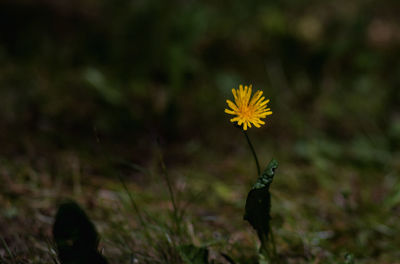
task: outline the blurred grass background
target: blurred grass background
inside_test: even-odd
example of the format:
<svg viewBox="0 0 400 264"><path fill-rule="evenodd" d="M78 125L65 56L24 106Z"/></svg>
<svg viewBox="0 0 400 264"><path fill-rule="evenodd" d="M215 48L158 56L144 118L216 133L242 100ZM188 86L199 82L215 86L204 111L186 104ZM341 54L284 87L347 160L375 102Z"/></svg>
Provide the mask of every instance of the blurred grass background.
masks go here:
<svg viewBox="0 0 400 264"><path fill-rule="evenodd" d="M114 206L122 202L113 196L126 197L114 173L121 173L141 206L150 214L171 208L158 164L156 140L160 139L166 162L182 201L193 200L197 193L203 194L192 204L187 224L195 226L191 239L198 244L211 240L216 235L230 238L232 242L215 246L233 254L236 259L250 259L256 250L254 234L242 219L245 195L255 178L255 168L242 134L229 123L229 118L223 111L233 88L247 83L265 92L274 113L263 128L250 130L263 166L274 156L281 162L274 184L273 213L280 254L288 263L340 263L345 253L353 253L358 263L395 263L399 260L400 171L400 38L399 3L395 1L338 1L332 2L308 0L294 1L186 1L136 0L96 1L6 0L0 2L0 201L2 205L0 233L12 249L29 263L39 263L50 256L46 244L56 201L70 194L92 209L89 213L97 220L105 237L105 254L122 261L141 243L137 241L124 251L118 244L111 227L123 219L124 213L113 215ZM0 255L5 258L7 251L0 248ZM28 242L35 245L32 250L25 247Z"/></svg>

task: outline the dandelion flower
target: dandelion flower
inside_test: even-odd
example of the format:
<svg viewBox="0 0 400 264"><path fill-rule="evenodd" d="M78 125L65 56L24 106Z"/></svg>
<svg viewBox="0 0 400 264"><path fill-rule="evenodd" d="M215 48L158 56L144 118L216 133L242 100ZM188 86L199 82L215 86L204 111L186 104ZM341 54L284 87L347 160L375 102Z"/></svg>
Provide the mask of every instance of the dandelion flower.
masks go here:
<svg viewBox="0 0 400 264"><path fill-rule="evenodd" d="M237 116L229 120L233 123L236 122L240 126L245 130L249 127L251 128L252 124L258 128L266 123L260 119L272 114L271 108L267 108L267 103L271 100L267 99L266 101L262 91L256 91L252 97L252 86L247 86L239 85L239 89L231 89L234 96L235 104L230 100L226 100L227 104L232 109L225 109L225 113Z"/></svg>

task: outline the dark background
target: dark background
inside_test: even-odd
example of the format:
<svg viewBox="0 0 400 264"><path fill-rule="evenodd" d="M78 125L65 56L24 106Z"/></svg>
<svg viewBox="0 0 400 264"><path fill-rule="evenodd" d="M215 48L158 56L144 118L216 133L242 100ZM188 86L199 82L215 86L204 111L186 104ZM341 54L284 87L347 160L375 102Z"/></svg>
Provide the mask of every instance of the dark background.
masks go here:
<svg viewBox="0 0 400 264"><path fill-rule="evenodd" d="M347 141L364 136L376 137L391 150L396 150L399 132L399 47L400 37L396 1L387 1L383 4L372 1L341 1L333 3L322 3L318 1L254 1L247 3L239 1L119 1L2 1L0 12L1 39L0 46L1 73L0 78L1 134L3 142L13 143L1 150L15 152L16 145L24 148L21 137L26 136L69 147L74 147L93 138L93 127L116 143L133 144L144 139L149 132L175 142L206 134L212 137L219 133L227 118L223 113L226 98L231 98L230 90L240 84L253 84L254 88L264 90L275 113L268 133L282 141L319 136L325 136Z"/></svg>

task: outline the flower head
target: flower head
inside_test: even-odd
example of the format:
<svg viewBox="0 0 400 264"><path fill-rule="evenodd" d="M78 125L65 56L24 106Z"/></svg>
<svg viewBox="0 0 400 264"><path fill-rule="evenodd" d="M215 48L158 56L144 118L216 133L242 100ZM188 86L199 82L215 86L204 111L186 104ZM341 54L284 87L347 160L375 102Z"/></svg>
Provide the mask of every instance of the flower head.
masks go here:
<svg viewBox="0 0 400 264"><path fill-rule="evenodd" d="M265 98L262 91L256 91L254 95L251 98L252 90L252 86L247 86L239 85L239 89L231 89L234 96L235 103L229 100L225 100L231 109L225 109L225 113L233 115L237 115L229 121L233 122L237 122L239 126L243 125L243 129L246 130L249 126L251 129L251 124L259 128L262 125L266 123L260 119L272 114L271 108L267 108L267 104L270 100L265 100Z"/></svg>

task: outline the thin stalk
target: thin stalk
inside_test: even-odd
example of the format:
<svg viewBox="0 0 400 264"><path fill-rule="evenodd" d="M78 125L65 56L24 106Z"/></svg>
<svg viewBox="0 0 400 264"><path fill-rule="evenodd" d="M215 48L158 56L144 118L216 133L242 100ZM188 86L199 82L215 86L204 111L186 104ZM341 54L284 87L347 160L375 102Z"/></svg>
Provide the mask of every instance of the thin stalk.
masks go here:
<svg viewBox="0 0 400 264"><path fill-rule="evenodd" d="M53 264L58 264L59 262L58 263L57 259L53 253L54 252L51 245L51 242L48 238L47 240L47 246L49 254L50 255L52 260L55 263Z"/></svg>
<svg viewBox="0 0 400 264"><path fill-rule="evenodd" d="M1 237L2 243L8 254L12 262L12 263L16 263L15 260L15 258L8 246L4 238L2 238Z"/></svg>
<svg viewBox="0 0 400 264"><path fill-rule="evenodd" d="M116 173L116 175L124 189L126 193L127 194L131 204L138 218L141 225L143 226L147 225L146 224L143 218L139 209L139 207L134 199L121 175L118 173Z"/></svg>
<svg viewBox="0 0 400 264"><path fill-rule="evenodd" d="M244 129L243 132L245 136L252 153L256 164L258 176L259 176L261 172L259 162L257 156L257 155L254 148L246 131Z"/></svg>
<svg viewBox="0 0 400 264"><path fill-rule="evenodd" d="M146 226L146 223L143 218L138 205L131 194L126 184L119 172L113 173L118 179L121 183L124 189L127 194L131 204L136 214L141 225L144 227ZM108 153L103 150L102 142L101 141L99 136L97 132L97 128L95 126L94 128L94 132L98 146L100 147L101 153L104 153L108 163L111 164L111 159L108 154ZM147 230L146 234L149 238Z"/></svg>
<svg viewBox="0 0 400 264"><path fill-rule="evenodd" d="M260 246L259 252L265 257L271 260L272 259L270 251L270 248L268 244L268 238L264 233L260 238L261 245Z"/></svg>
<svg viewBox="0 0 400 264"><path fill-rule="evenodd" d="M275 260L278 261L278 256L277 254L275 241L272 228L271 227L270 225L269 227L269 232L271 240L273 255Z"/></svg>
<svg viewBox="0 0 400 264"><path fill-rule="evenodd" d="M260 239L261 243L260 252L262 254L269 259L275 263L280 263L279 259L277 254L275 241L274 239L274 235L273 235L271 226L269 226L269 234L268 236L262 235L262 237Z"/></svg>
<svg viewBox="0 0 400 264"><path fill-rule="evenodd" d="M176 225L178 233L179 231L180 233L180 224L179 209L175 198L173 189L172 185L164 160L160 146L159 147L159 160L163 175L167 185L170 197L173 207L173 215Z"/></svg>

